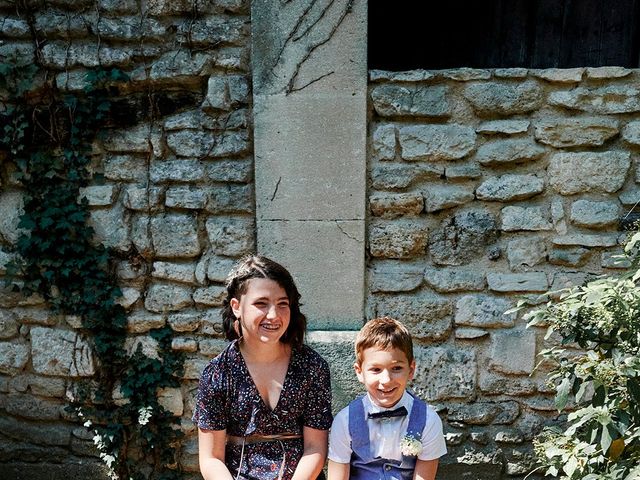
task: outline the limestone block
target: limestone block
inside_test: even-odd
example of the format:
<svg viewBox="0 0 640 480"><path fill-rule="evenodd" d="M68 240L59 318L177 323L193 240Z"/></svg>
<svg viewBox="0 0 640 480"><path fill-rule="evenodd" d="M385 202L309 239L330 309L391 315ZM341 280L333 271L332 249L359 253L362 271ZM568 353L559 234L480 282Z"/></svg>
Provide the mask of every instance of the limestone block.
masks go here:
<svg viewBox="0 0 640 480"><path fill-rule="evenodd" d="M419 222L411 220L403 220L405 221L385 222L379 221L371 223L369 231L369 244L370 252L373 257L392 258L412 258L418 256L424 255L428 241L429 232L427 226Z"/></svg>
<svg viewBox="0 0 640 480"><path fill-rule="evenodd" d="M202 338L199 343L200 353L210 358L213 358L223 351L228 344L226 340L217 339L209 338Z"/></svg>
<svg viewBox="0 0 640 480"><path fill-rule="evenodd" d="M548 212L544 208L535 206L530 207L508 206L501 209L501 230L506 231L513 231L526 230L531 231L550 230L552 227Z"/></svg>
<svg viewBox="0 0 640 480"><path fill-rule="evenodd" d="M131 48L121 48L107 47L94 42L88 44L54 41L46 44L41 50L43 66L58 69L73 68L71 67L82 66L91 68L100 66L104 67L123 66L130 64L133 53Z"/></svg>
<svg viewBox="0 0 640 480"><path fill-rule="evenodd" d="M470 153L475 148L476 134L472 128L458 124L448 124L444 125L412 125L399 127L399 139L403 159L416 161L421 160L432 161L461 159Z"/></svg>
<svg viewBox="0 0 640 480"><path fill-rule="evenodd" d="M510 301L500 298L480 294L476 295L465 295L456 302L455 325L483 328L494 328L511 327L515 325L515 313L506 314L504 313L514 306Z"/></svg>
<svg viewBox="0 0 640 480"><path fill-rule="evenodd" d="M456 180L461 180L476 179L482 176L482 170L479 164L473 162L468 163L461 163L457 164L447 165L444 170L444 175L447 179Z"/></svg>
<svg viewBox="0 0 640 480"><path fill-rule="evenodd" d="M95 372L92 349L89 344L75 332L71 331L42 327L32 327L30 331L32 355L32 364L35 372L45 375L73 377L79 377L92 376Z"/></svg>
<svg viewBox="0 0 640 480"><path fill-rule="evenodd" d="M197 330L200 326L201 322L200 315L195 313L175 313L169 315L167 319L168 323L174 331L179 332L192 332Z"/></svg>
<svg viewBox="0 0 640 480"><path fill-rule="evenodd" d="M200 109L192 110L188 110L165 117L164 122L164 130L168 131L188 129L195 130L199 129L216 130L232 130L248 126L248 113L247 109L239 108L229 112L213 110L206 112Z"/></svg>
<svg viewBox="0 0 640 480"><path fill-rule="evenodd" d="M137 211L152 211L157 210L157 208L160 203L161 189L158 187L149 187L149 188L133 186L127 186L124 191L123 198L123 204L127 209Z"/></svg>
<svg viewBox="0 0 640 480"><path fill-rule="evenodd" d="M12 261L16 260L18 258L16 254L7 252L5 251L0 247L0 275L5 275L6 273L6 269L9 263Z"/></svg>
<svg viewBox="0 0 640 480"><path fill-rule="evenodd" d="M162 313L169 311L177 311L185 308L191 306L193 302L191 297L192 289L184 286L174 285L155 284L150 286L147 292L145 300L145 308L151 312Z"/></svg>
<svg viewBox="0 0 640 480"><path fill-rule="evenodd" d="M625 125L622 131L622 137L624 141L631 145L640 146L640 121L631 121Z"/></svg>
<svg viewBox="0 0 640 480"><path fill-rule="evenodd" d="M395 116L424 117L447 117L451 115L451 107L447 99L449 87L442 85L435 86L390 84L376 85L371 91L373 106L377 114L384 117Z"/></svg>
<svg viewBox="0 0 640 480"><path fill-rule="evenodd" d="M557 236L552 239L553 245L564 246L573 246L596 247L608 247L617 245L618 241L618 236L615 234L573 234L571 235L567 235Z"/></svg>
<svg viewBox="0 0 640 480"><path fill-rule="evenodd" d="M222 286L208 286L210 287L200 288L196 289L193 295L193 299L196 305L203 306L222 306L223 301L226 296L226 288Z"/></svg>
<svg viewBox="0 0 640 480"><path fill-rule="evenodd" d="M6 412L19 417L41 421L52 420L56 420L60 418L64 405L55 401L46 400L27 394L9 394L6 399Z"/></svg>
<svg viewBox="0 0 640 480"><path fill-rule="evenodd" d="M232 131L227 131L216 134L206 130L176 130L167 132L167 144L172 151L179 157L195 157L202 158L206 157L211 158L247 153L249 149L248 134L246 130Z"/></svg>
<svg viewBox="0 0 640 480"><path fill-rule="evenodd" d="M482 123L476 128L476 132L486 134L502 134L509 135L528 132L527 131L530 125L530 120L490 120Z"/></svg>
<svg viewBox="0 0 640 480"><path fill-rule="evenodd" d="M544 292L548 290L549 286L548 280L546 274L542 272L512 273L500 273L488 272L487 277L488 285L490 290L498 292Z"/></svg>
<svg viewBox="0 0 640 480"><path fill-rule="evenodd" d="M14 342L0 342L0 372L5 374L14 375L25 367L29 359L29 350L28 345Z"/></svg>
<svg viewBox="0 0 640 480"><path fill-rule="evenodd" d="M87 12L71 14L50 9L38 12L35 16L35 28L47 35L48 38L61 38L80 37L87 34L89 29L94 27L96 22L96 17L91 13Z"/></svg>
<svg viewBox="0 0 640 480"><path fill-rule="evenodd" d="M404 189L411 186L418 181L428 179L439 179L444 173L444 167L436 165L426 164L415 165L395 164L382 164L374 167L371 173L372 187L376 189L387 190L393 190Z"/></svg>
<svg viewBox="0 0 640 480"><path fill-rule="evenodd" d="M174 416L182 416L184 412L184 404L181 390L178 388L167 388L158 389L158 402L163 408Z"/></svg>
<svg viewBox="0 0 640 480"><path fill-rule="evenodd" d="M102 16L96 26L98 33L102 39L113 40L131 40L144 41L155 40L157 41L166 39L167 31L166 27L156 19L145 16L144 17L132 16L118 16L118 18Z"/></svg>
<svg viewBox="0 0 640 480"><path fill-rule="evenodd" d="M131 356L138 352L138 349L145 356L155 359L160 359L159 352L159 345L157 340L149 336L141 335L139 336L128 336L125 340L125 350L127 355Z"/></svg>
<svg viewBox="0 0 640 480"><path fill-rule="evenodd" d="M237 47L231 46L218 46L213 52L211 60L212 66L229 71L236 71L249 72L249 46L247 45Z"/></svg>
<svg viewBox="0 0 640 480"><path fill-rule="evenodd" d="M421 69L416 69L412 70L399 72L380 70L369 70L369 81L374 82L389 80L393 82L419 82L429 80L436 78L436 74L432 71Z"/></svg>
<svg viewBox="0 0 640 480"><path fill-rule="evenodd" d="M483 209L477 209L469 211L460 212L446 218L442 221L439 229L432 233L429 245L429 249L433 262L439 265L460 265L468 263L495 241L497 234L496 221L492 213Z"/></svg>
<svg viewBox="0 0 640 480"><path fill-rule="evenodd" d="M527 236L510 240L507 246L507 258L511 269L516 270L522 267L532 267L545 260L547 252L546 242L541 237L533 237Z"/></svg>
<svg viewBox="0 0 640 480"><path fill-rule="evenodd" d="M211 187L208 191L208 201L206 207L207 211L215 214L226 213L253 213L255 201L255 197L253 185L239 185L227 184L221 186Z"/></svg>
<svg viewBox="0 0 640 480"><path fill-rule="evenodd" d="M535 70L531 71L535 76L554 83L577 83L581 81L585 68L549 68L551 69Z"/></svg>
<svg viewBox="0 0 640 480"><path fill-rule="evenodd" d="M133 181L142 182L146 177L146 163L144 158L135 155L119 154L106 154L104 158L104 175L106 179L117 181Z"/></svg>
<svg viewBox="0 0 640 480"><path fill-rule="evenodd" d="M151 273L152 277L181 283L196 284L195 273L196 266L195 263L176 263L159 261L153 263L153 269Z"/></svg>
<svg viewBox="0 0 640 480"><path fill-rule="evenodd" d="M138 5L136 0L99 0L98 5L101 10L105 12L116 14L129 14L138 12Z"/></svg>
<svg viewBox="0 0 640 480"><path fill-rule="evenodd" d="M193 19L189 22L181 22L178 26L178 35L184 38L185 43L191 44L195 46L210 47L215 47L222 43L229 44L241 45L245 42L248 42L249 28L248 22L243 18L224 15L217 14L201 18L197 18Z"/></svg>
<svg viewBox="0 0 640 480"><path fill-rule="evenodd" d="M556 272L553 276L553 281L550 289L554 292L564 289L572 288L572 287L584 285L595 276L586 272Z"/></svg>
<svg viewBox="0 0 640 480"><path fill-rule="evenodd" d="M190 182L198 181L203 179L205 175L204 167L200 161L189 159L181 160L159 161L151 162L149 175L152 182L157 183L169 181Z"/></svg>
<svg viewBox="0 0 640 480"><path fill-rule="evenodd" d="M14 191L5 191L0 194L0 238L14 245L22 234L26 234L26 230L17 227L20 220L20 216L24 214L24 198L22 192Z"/></svg>
<svg viewBox="0 0 640 480"><path fill-rule="evenodd" d="M152 217L150 223L151 236L157 257L189 258L198 256L201 252L201 247L198 235L198 230L197 219L190 215L176 214L164 214L166 215Z"/></svg>
<svg viewBox="0 0 640 480"><path fill-rule="evenodd" d="M369 272L369 289L372 293L379 292L398 292L411 291L416 289L422 284L423 274L423 267L420 265L408 264L405 262L375 262Z"/></svg>
<svg viewBox="0 0 640 480"><path fill-rule="evenodd" d="M5 435L17 440L29 443L34 443L42 445L66 446L70 443L71 430L68 425L51 424L42 422L40 423L33 423L16 419L6 416L0 417L0 430Z"/></svg>
<svg viewBox="0 0 640 480"><path fill-rule="evenodd" d="M630 113L640 111L640 101L638 89L634 86L618 85L611 84L601 87L592 88L580 87L565 91L559 91L551 92L549 99L550 104L597 114L607 114Z"/></svg>
<svg viewBox="0 0 640 480"><path fill-rule="evenodd" d="M552 264L565 266L576 267L584 265L589 257L590 249L579 247L573 248L552 248L549 252L548 262Z"/></svg>
<svg viewBox="0 0 640 480"><path fill-rule="evenodd" d="M545 153L545 149L529 139L524 139L519 138L515 139L498 140L485 143L477 151L475 158L480 164L491 166L515 163L529 162L538 159Z"/></svg>
<svg viewBox="0 0 640 480"><path fill-rule="evenodd" d="M194 53L184 50L179 50L165 53L159 58L153 62L149 75L150 80L172 80L175 82L176 78L185 77L189 77L208 76L211 71L211 63L212 59L209 54L201 53Z"/></svg>
<svg viewBox="0 0 640 480"><path fill-rule="evenodd" d="M124 208L121 204L117 203L113 207L108 209L92 210L90 216L88 223L95 231L94 238L95 241L101 243L106 247L110 247L122 252L128 251L131 244L128 219L128 215Z"/></svg>
<svg viewBox="0 0 640 480"><path fill-rule="evenodd" d="M455 338L462 340L475 340L486 336L490 333L486 330L477 328L455 328Z"/></svg>
<svg viewBox="0 0 640 480"><path fill-rule="evenodd" d="M185 358L184 363L184 372L182 378L185 380L195 380L199 379L204 369L207 365L210 360L201 356L194 356Z"/></svg>
<svg viewBox="0 0 640 480"><path fill-rule="evenodd" d="M596 79L607 79L620 78L625 77L631 74L633 70L622 67L614 66L605 66L601 67L586 67L587 78Z"/></svg>
<svg viewBox="0 0 640 480"><path fill-rule="evenodd" d="M449 293L465 291L480 291L484 289L486 285L484 273L469 269L451 268L439 268L435 269L429 268L424 273L424 282L439 293Z"/></svg>
<svg viewBox="0 0 640 480"><path fill-rule="evenodd" d="M188 352L192 353L198 351L198 341L192 338L184 338L180 337L178 338L173 338L171 344L171 349L177 351Z"/></svg>
<svg viewBox="0 0 640 480"><path fill-rule="evenodd" d="M492 336L491 354L489 362L489 368L494 371L507 374L522 375L527 375L533 372L536 361L536 339L535 332L531 330L512 330L496 332Z"/></svg>
<svg viewBox="0 0 640 480"><path fill-rule="evenodd" d="M61 398L65 396L66 388L66 384L65 379L53 377L45 377L24 373L13 378L11 382L11 387L15 390L23 393L30 389L31 393L41 396Z"/></svg>
<svg viewBox="0 0 640 480"><path fill-rule="evenodd" d="M514 401L506 401L502 402L478 402L471 404L455 404L448 407L448 413L447 420L454 421L472 425L504 424L509 424L513 423L520 413L520 407L518 403Z"/></svg>
<svg viewBox="0 0 640 480"><path fill-rule="evenodd" d="M482 69L463 67L458 68L448 69L438 71L439 76L448 79L464 82L474 80L486 80L491 78L491 71Z"/></svg>
<svg viewBox="0 0 640 480"><path fill-rule="evenodd" d="M617 250L612 252L608 251L602 252L601 257L601 266L604 268L622 269L626 269L630 268L632 264L628 257L624 255L622 250Z"/></svg>
<svg viewBox="0 0 640 480"><path fill-rule="evenodd" d="M16 336L18 333L19 324L18 323L15 315L12 311L8 310L0 310L0 339L7 339Z"/></svg>
<svg viewBox="0 0 640 480"><path fill-rule="evenodd" d="M488 395L499 395L522 396L526 396L534 394L537 390L535 382L528 378L520 378L511 376L505 377L497 374L486 369L480 369L479 387L482 392Z"/></svg>
<svg viewBox="0 0 640 480"><path fill-rule="evenodd" d="M425 210L430 213L458 206L468 203L475 198L472 186L456 185L447 185L429 184L425 190L423 190Z"/></svg>
<svg viewBox="0 0 640 480"><path fill-rule="evenodd" d="M5 17L4 21L0 25L0 34L7 38L29 38L30 34L30 30L29 25L24 19Z"/></svg>
<svg viewBox="0 0 640 480"><path fill-rule="evenodd" d="M150 259L154 254L150 232L150 228L151 220L149 216L143 215L137 215L132 217L131 226L131 233L132 241L137 251L143 258Z"/></svg>
<svg viewBox="0 0 640 480"><path fill-rule="evenodd" d="M454 398L469 399L473 398L475 394L477 371L476 357L473 351L456 349L448 347L417 347L414 353L416 360L416 370L413 383L413 389L420 397L430 402Z"/></svg>
<svg viewBox="0 0 640 480"><path fill-rule="evenodd" d="M154 314L144 311L137 311L130 314L127 319L127 331L133 333L145 333L153 329L162 328L166 322L165 318L161 315Z"/></svg>
<svg viewBox="0 0 640 480"><path fill-rule="evenodd" d="M151 138L153 134L152 129L148 124L142 124L132 128L113 130L108 133L103 142L104 149L110 152L114 152L147 153L151 151Z"/></svg>
<svg viewBox="0 0 640 480"><path fill-rule="evenodd" d="M252 218L246 217L209 217L206 222L206 230L214 253L226 256L238 256L252 252L255 247L255 224Z"/></svg>
<svg viewBox="0 0 640 480"><path fill-rule="evenodd" d="M49 310L40 308L14 308L13 311L18 322L24 324L49 325L54 325L58 322L58 317L50 312Z"/></svg>
<svg viewBox="0 0 640 480"><path fill-rule="evenodd" d="M438 296L421 294L417 295L398 294L396 295L375 295L370 300L371 315L376 317L387 316L398 319L404 323L414 338L426 341L438 341L446 339L451 331L452 321L451 317L452 311L452 305L449 300Z"/></svg>
<svg viewBox="0 0 640 480"><path fill-rule="evenodd" d="M533 175L504 174L506 175L490 178L485 181L477 188L476 193L477 199L491 201L512 201L530 198L540 193L544 190L544 180Z"/></svg>
<svg viewBox="0 0 640 480"><path fill-rule="evenodd" d="M636 188L632 188L634 189L624 191L620 193L618 197L623 206L628 207L635 207L640 201L640 189Z"/></svg>
<svg viewBox="0 0 640 480"><path fill-rule="evenodd" d="M602 228L616 224L619 220L619 215L620 207L618 202L610 201L591 201L582 199L572 203L570 217L573 224L590 228Z"/></svg>
<svg viewBox="0 0 640 480"><path fill-rule="evenodd" d="M524 442L524 437L521 432L513 431L501 431L496 434L495 438L495 442L505 444L505 443L510 444L518 444Z"/></svg>
<svg viewBox="0 0 640 480"><path fill-rule="evenodd" d="M212 281L217 282L224 283L231 270L237 262L237 260L233 258L222 257L218 256L213 256L210 260L207 267L207 278Z"/></svg>
<svg viewBox="0 0 640 480"><path fill-rule="evenodd" d="M123 307L123 308L128 309L135 304L140 297L141 297L141 293L138 289L129 287L121 287L122 295L115 302Z"/></svg>
<svg viewBox="0 0 640 480"><path fill-rule="evenodd" d="M253 179L253 162L249 159L234 159L232 160L222 160L208 161L205 165L206 177L212 181L219 182L251 182Z"/></svg>
<svg viewBox="0 0 640 480"><path fill-rule="evenodd" d="M173 187L169 187L165 194L165 205L172 208L193 209L201 209L205 207L207 200L207 192L201 188L190 186L177 186Z"/></svg>
<svg viewBox="0 0 640 480"><path fill-rule="evenodd" d="M618 123L617 119L597 117L588 117L584 118L567 118L544 120L538 121L535 126L535 137L539 142L559 148L583 146L599 146L604 144L604 142L618 134Z"/></svg>
<svg viewBox="0 0 640 480"><path fill-rule="evenodd" d="M80 189L79 196L80 200L86 199L88 206L107 206L112 205L116 192L114 185L96 185L83 188Z"/></svg>
<svg viewBox="0 0 640 480"><path fill-rule="evenodd" d="M463 94L477 112L481 114L490 114L509 115L529 112L535 110L541 106L543 98L543 92L537 81L529 80L524 82L515 84L510 83L486 82L471 83L465 87Z"/></svg>
<svg viewBox="0 0 640 480"><path fill-rule="evenodd" d="M386 218L395 218L403 216L416 216L420 214L424 208L424 201L422 195L415 193L374 193L369 199L369 205L371 213L375 216Z"/></svg>
<svg viewBox="0 0 640 480"><path fill-rule="evenodd" d="M373 129L371 148L372 158L380 160L393 160L396 152L396 129L394 125L388 124L378 124Z"/></svg>

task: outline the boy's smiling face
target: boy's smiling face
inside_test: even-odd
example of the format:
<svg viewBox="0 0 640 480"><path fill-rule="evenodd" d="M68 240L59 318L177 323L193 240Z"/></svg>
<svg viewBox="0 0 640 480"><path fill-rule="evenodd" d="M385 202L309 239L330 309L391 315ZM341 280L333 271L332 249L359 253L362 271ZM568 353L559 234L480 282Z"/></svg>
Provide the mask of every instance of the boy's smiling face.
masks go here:
<svg viewBox="0 0 640 480"><path fill-rule="evenodd" d="M409 363L406 355L402 350L395 348L385 350L375 347L369 347L362 352L362 363L354 365L358 380L364 384L373 402L378 406L384 408L393 407L402 398L408 382L413 379L415 368L415 360Z"/></svg>

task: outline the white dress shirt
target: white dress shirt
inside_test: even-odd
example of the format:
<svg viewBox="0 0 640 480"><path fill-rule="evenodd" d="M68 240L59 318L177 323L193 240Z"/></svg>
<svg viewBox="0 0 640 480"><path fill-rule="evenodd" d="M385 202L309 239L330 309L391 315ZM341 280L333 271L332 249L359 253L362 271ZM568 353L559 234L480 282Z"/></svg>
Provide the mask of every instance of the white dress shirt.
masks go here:
<svg viewBox="0 0 640 480"><path fill-rule="evenodd" d="M403 460L399 444L406 433L409 421L409 416L380 419L367 419L367 414L387 410L391 410L404 406L410 415L414 400L412 396L405 391L399 402L391 408L383 408L376 405L367 393L362 399L364 406L365 421L368 423L372 456L388 459ZM348 405L338 413L334 419L330 433L328 458L338 463L350 463L352 450L349 429L349 410ZM428 405L426 420L421 440L423 446L422 451L418 456L418 460L431 460L439 458L446 453L446 446L443 434L442 423L439 417L432 408Z"/></svg>

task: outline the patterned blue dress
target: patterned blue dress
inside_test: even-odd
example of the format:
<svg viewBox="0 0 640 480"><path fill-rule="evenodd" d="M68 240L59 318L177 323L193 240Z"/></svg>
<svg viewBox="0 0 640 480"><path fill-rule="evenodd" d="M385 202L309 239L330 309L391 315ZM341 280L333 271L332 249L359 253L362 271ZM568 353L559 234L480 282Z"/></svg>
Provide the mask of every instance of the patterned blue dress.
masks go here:
<svg viewBox="0 0 640 480"><path fill-rule="evenodd" d="M274 410L270 409L260 396L241 354L236 339L206 366L200 379L193 419L198 428L209 430L226 430L227 435L240 437L252 435L268 435L289 433L302 435L303 426L327 431L332 423L330 377L328 365L322 357L306 345L292 352L288 369L278 403ZM303 439L299 438L272 442L264 442L245 445L240 476L242 480L277 480L284 460L283 480L290 480L303 453ZM232 475L236 478L242 452L242 445L226 444L225 462Z"/></svg>

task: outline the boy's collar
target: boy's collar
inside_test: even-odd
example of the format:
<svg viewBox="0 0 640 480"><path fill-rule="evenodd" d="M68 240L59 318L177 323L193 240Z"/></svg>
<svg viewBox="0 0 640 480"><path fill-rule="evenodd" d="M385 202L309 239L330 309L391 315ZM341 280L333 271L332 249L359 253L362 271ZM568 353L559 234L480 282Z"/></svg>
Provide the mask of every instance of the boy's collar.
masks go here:
<svg viewBox="0 0 640 480"><path fill-rule="evenodd" d="M374 413L382 411L391 410L404 406L409 412L413 403L413 399L409 393L405 390L401 398L397 403L390 407L381 407L374 403L368 391L365 396L365 413Z"/></svg>

